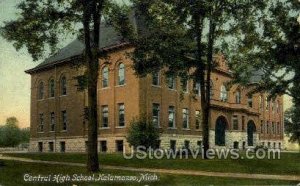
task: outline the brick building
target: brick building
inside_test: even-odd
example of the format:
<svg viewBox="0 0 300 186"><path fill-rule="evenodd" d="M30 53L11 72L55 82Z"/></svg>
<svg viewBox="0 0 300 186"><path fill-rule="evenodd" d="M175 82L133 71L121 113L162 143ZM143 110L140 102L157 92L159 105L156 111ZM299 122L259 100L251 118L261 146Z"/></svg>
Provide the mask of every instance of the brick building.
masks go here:
<svg viewBox="0 0 300 186"><path fill-rule="evenodd" d="M152 117L155 125L161 129L160 148L175 149L184 147L197 148L202 145L201 118L199 98L199 86L191 80L183 82L180 78L166 77L162 71L142 78L136 77L131 67L132 61L126 57L126 53L134 49L128 44L123 42L116 32L110 27L102 26L100 39L101 49L109 53L109 60L101 63L99 71L98 98L99 120L99 151L106 152L129 151L130 148L126 140L127 131L132 119L144 114ZM81 152L86 150L87 132L87 122L84 118L84 109L87 104L87 91L78 91L77 80L73 78L84 73L84 67L75 68L74 64L80 60L84 45L80 40L75 40L57 53L34 68L26 71L31 75L31 128L30 151L57 152ZM238 148L242 149L254 147L258 145L264 145L270 148L282 148L283 132L283 97L278 97L274 100L268 101L266 93L258 93L251 96L247 95L249 88L235 85L228 89L225 85L233 77L223 58L218 56L219 66L213 71L211 79L212 84L211 91L210 140L210 148ZM259 78L259 74L253 77L253 83Z"/></svg>

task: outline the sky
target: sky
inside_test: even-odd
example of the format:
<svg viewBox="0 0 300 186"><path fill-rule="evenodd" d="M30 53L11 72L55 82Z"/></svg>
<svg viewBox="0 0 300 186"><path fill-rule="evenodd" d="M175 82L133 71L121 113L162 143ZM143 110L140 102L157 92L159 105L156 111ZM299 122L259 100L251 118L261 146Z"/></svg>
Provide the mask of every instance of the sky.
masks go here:
<svg viewBox="0 0 300 186"><path fill-rule="evenodd" d="M32 58L25 49L19 50L21 51L16 51L12 44L8 42L0 36L0 125L5 124L6 118L13 116L18 118L20 127L30 127L30 90L31 86L30 81L30 76L23 71L32 68L39 64L42 60L37 62L33 62ZM17 17L15 5L21 0L0 0L0 26L3 26L4 21L12 20ZM284 109L288 108L291 104L291 100L288 96L284 96L285 102ZM127 0L119 0L119 2L127 2Z"/></svg>

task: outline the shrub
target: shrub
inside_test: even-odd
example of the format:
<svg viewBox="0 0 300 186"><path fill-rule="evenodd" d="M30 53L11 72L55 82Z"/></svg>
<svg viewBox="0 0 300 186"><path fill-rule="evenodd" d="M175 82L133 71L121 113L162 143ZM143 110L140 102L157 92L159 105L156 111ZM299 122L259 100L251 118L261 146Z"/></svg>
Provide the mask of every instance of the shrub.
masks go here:
<svg viewBox="0 0 300 186"><path fill-rule="evenodd" d="M147 119L146 117L140 117L142 118L135 119L132 121L131 122L130 127L128 131L127 138L128 143L136 149L139 146L143 146L147 149L149 149L149 147L154 148L156 148L158 144L159 136L159 129L153 125L151 119Z"/></svg>

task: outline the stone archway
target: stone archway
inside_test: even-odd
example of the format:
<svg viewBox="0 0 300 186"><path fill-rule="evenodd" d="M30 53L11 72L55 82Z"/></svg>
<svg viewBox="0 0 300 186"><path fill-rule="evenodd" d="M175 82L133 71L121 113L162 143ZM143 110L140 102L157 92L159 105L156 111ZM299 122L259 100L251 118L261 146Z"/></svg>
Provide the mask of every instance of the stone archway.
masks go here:
<svg viewBox="0 0 300 186"><path fill-rule="evenodd" d="M256 128L255 124L253 120L250 120L247 124L247 138L248 146L253 146L254 144L254 133L256 132Z"/></svg>
<svg viewBox="0 0 300 186"><path fill-rule="evenodd" d="M216 121L215 130L215 145L221 146L225 146L226 142L225 135L225 131L228 127L228 124L226 118L223 116L219 116Z"/></svg>

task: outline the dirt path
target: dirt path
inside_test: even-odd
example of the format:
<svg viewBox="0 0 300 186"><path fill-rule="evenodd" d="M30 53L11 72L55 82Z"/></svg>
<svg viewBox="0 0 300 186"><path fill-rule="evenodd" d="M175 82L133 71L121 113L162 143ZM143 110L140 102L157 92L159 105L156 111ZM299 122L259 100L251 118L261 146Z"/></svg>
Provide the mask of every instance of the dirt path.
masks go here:
<svg viewBox="0 0 300 186"><path fill-rule="evenodd" d="M102 168L106 169L115 170L123 170L141 172L150 172L155 173L172 174L183 175L202 176L223 177L239 178L256 179L261 179L280 180L299 181L300 183L300 176L298 175L279 175L259 174L237 173L214 172L203 171L191 170L185 170L167 169L145 168L130 167L118 166L102 165ZM86 165L82 163L57 162L55 161L50 161L34 160L26 158L11 157L1 156L0 154L0 159L5 160L10 160L26 162L47 164L56 165L77 166L83 167Z"/></svg>

